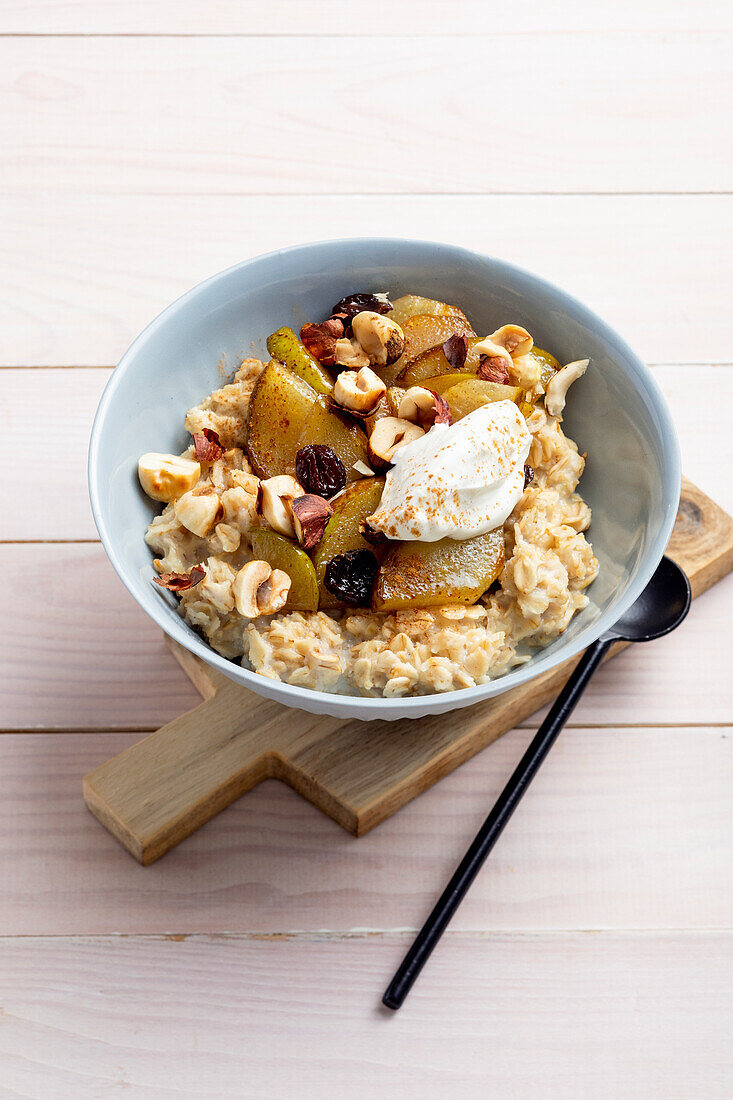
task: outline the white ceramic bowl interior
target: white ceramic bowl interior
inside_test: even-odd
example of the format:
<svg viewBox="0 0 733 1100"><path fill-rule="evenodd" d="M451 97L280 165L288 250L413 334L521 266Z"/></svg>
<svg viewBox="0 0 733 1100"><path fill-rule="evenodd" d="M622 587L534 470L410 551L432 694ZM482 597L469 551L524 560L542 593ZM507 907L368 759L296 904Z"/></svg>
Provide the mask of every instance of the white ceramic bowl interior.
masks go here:
<svg viewBox="0 0 733 1100"><path fill-rule="evenodd" d="M678 506L681 476L677 440L667 406L649 370L615 332L579 302L542 279L503 262L445 244L394 239L356 239L302 245L246 261L205 281L180 298L151 323L126 352L104 392L93 427L89 458L89 485L94 518L107 554L125 586L161 629L205 662L256 693L312 712L365 720L416 717L468 706L522 684L583 649L615 622L647 584L667 545ZM580 488L594 514L589 537L600 563L600 575L588 591L591 604L573 619L565 633L524 665L491 683L458 691L403 699L366 698L322 693L271 681L219 656L178 616L176 599L153 584L152 556L142 538L155 509L139 488L136 472L138 456L145 451L182 451L190 440L182 425L187 408L222 384L222 369L229 373L248 355L267 357L264 340L278 326L321 319L345 293L386 289L393 297L412 292L446 300L463 308L480 334L510 321L526 326L540 347L548 348L563 362L590 356L590 370L571 392L564 427L589 458Z"/></svg>

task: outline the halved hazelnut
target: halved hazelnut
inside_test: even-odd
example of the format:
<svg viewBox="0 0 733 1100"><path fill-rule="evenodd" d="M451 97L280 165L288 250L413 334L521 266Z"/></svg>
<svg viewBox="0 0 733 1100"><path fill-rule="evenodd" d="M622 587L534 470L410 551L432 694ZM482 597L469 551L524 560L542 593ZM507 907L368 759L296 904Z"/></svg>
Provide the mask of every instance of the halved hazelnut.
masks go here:
<svg viewBox="0 0 733 1100"><path fill-rule="evenodd" d="M533 346L533 339L527 330L517 324L506 324L494 331L487 339L506 350L512 358L529 353Z"/></svg>
<svg viewBox="0 0 733 1100"><path fill-rule="evenodd" d="M170 503L195 486L201 476L201 467L198 462L170 454L150 452L141 456L138 463L138 476L144 492L153 499L161 502Z"/></svg>
<svg viewBox="0 0 733 1100"><path fill-rule="evenodd" d="M209 484L188 492L178 499L173 507L177 519L187 530L200 537L205 538L212 532L216 524L223 514L223 508L219 497L214 488Z"/></svg>
<svg viewBox="0 0 733 1100"><path fill-rule="evenodd" d="M300 333L300 339L309 354L325 366L333 366L336 361L336 342L339 336L343 335L343 325L337 323L342 331L338 332L327 322L320 324L308 323L302 326Z"/></svg>
<svg viewBox="0 0 733 1100"><path fill-rule="evenodd" d="M333 395L335 401L341 406L349 411L367 416L374 410L386 393L386 385L377 374L368 367L364 367L357 371L344 371L339 374L334 386Z"/></svg>
<svg viewBox="0 0 733 1100"><path fill-rule="evenodd" d="M356 339L344 338L336 340L335 349L335 365L344 369L357 370L370 365L369 357Z"/></svg>
<svg viewBox="0 0 733 1100"><path fill-rule="evenodd" d="M571 384L585 374L589 362L588 358L570 363L564 366L553 375L547 386L545 394L545 409L552 416L560 417L565 406L567 392Z"/></svg>
<svg viewBox="0 0 733 1100"><path fill-rule="evenodd" d="M437 423L450 424L452 421L450 407L443 397L424 387L414 386L407 390L401 400L398 411L399 418L405 419L424 427Z"/></svg>
<svg viewBox="0 0 733 1100"><path fill-rule="evenodd" d="M233 582L232 589L236 609L240 615L249 618L256 618L261 615L274 614L285 605L291 585L290 577L280 569L272 570L268 563L260 560L249 562L239 570Z"/></svg>
<svg viewBox="0 0 733 1100"><path fill-rule="evenodd" d="M407 420L396 417L384 417L377 422L368 444L368 455L372 464L378 468L383 468L392 462L394 454L399 448L412 442L424 435L423 429Z"/></svg>
<svg viewBox="0 0 733 1100"><path fill-rule="evenodd" d="M501 356L490 356L484 355L480 359L477 371L477 377L482 380L503 384L509 384L510 378L507 360Z"/></svg>
<svg viewBox="0 0 733 1100"><path fill-rule="evenodd" d="M333 509L327 500L315 494L307 494L292 501L291 509L295 534L301 546L306 550L310 550L320 542L327 523L333 513Z"/></svg>
<svg viewBox="0 0 733 1100"><path fill-rule="evenodd" d="M271 528L277 532L291 538L296 534L292 517L292 504L293 500L304 495L304 490L295 478L288 475L278 475L260 482L257 503L257 511Z"/></svg>
<svg viewBox="0 0 733 1100"><path fill-rule="evenodd" d="M352 327L354 335L362 349L368 356L371 363L381 366L392 364L402 355L405 347L405 337L402 328L394 321L373 311L365 310L353 316Z"/></svg>

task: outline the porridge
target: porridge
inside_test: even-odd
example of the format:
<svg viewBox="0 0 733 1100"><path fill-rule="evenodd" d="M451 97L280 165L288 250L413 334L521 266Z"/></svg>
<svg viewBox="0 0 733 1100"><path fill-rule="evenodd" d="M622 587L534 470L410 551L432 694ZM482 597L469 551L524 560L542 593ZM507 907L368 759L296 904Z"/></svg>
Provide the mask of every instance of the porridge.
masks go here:
<svg viewBox="0 0 733 1100"><path fill-rule="evenodd" d="M392 302L383 294L355 294L339 301L328 319L295 332L284 327L267 339L269 363L246 358L230 381L187 412L184 424L193 441L182 455L147 453L139 459L138 474L145 493L166 506L149 525L145 540L155 556L156 583L178 596L182 616L217 652L267 677L318 690L391 697L456 690L495 679L561 634L588 599L586 591L599 566L585 534L592 514L577 490L585 459L561 428L568 387L585 373L587 359L562 366L517 324L504 324L486 337L476 334L460 308L411 294Z"/></svg>

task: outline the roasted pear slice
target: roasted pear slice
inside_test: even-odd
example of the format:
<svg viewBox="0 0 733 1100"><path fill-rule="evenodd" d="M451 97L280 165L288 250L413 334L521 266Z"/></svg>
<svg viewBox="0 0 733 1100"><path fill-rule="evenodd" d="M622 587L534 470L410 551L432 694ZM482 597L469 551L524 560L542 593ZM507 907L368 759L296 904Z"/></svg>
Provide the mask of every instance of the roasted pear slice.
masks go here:
<svg viewBox="0 0 733 1100"><path fill-rule="evenodd" d="M394 301L392 309L388 316L402 326L411 318L417 315L448 316L461 319L468 323L464 313L459 308L440 301L416 295L406 295Z"/></svg>
<svg viewBox="0 0 733 1100"><path fill-rule="evenodd" d="M547 385L556 371L560 369L560 363L551 353L535 346L530 353L531 357L541 365L541 384L545 390Z"/></svg>
<svg viewBox="0 0 733 1100"><path fill-rule="evenodd" d="M503 400L517 402L522 398L523 390L519 387L472 378L466 379L447 389L441 394L448 404L454 421L460 420L483 405Z"/></svg>
<svg viewBox="0 0 733 1100"><path fill-rule="evenodd" d="M450 364L444 353L441 344L423 352L407 365L403 369L396 379L396 384L405 388L415 385L423 385L425 379L456 372L454 367ZM468 350L465 364L460 373L474 374L479 367L480 354L473 349L480 343L480 338L467 333L468 337Z"/></svg>
<svg viewBox="0 0 733 1100"><path fill-rule="evenodd" d="M416 359L429 349L439 348L453 334L475 337L475 333L463 314L456 316L434 316L421 314L410 318L402 325L405 336L405 350L400 359L390 366L379 369L380 375L388 385L395 381L403 370ZM441 370L433 370L431 374L439 374Z"/></svg>
<svg viewBox="0 0 733 1100"><path fill-rule="evenodd" d="M267 348L272 358L288 366L295 375L307 383L319 394L329 395L333 388L333 381L326 370L308 351L291 328L282 327L267 338Z"/></svg>
<svg viewBox="0 0 733 1100"><path fill-rule="evenodd" d="M272 360L261 374L254 388L249 404L247 451L251 464L259 477L266 478L280 474L294 474L294 460L308 416L318 404L319 398L312 387L277 360Z"/></svg>
<svg viewBox="0 0 733 1100"><path fill-rule="evenodd" d="M436 542L400 542L391 546L380 568L374 590L372 605L375 612L455 603L474 604L499 575L504 567L504 543L502 531L499 529L477 537L462 541L446 538Z"/></svg>
<svg viewBox="0 0 733 1100"><path fill-rule="evenodd" d="M291 584L284 610L316 611L318 607L318 585L313 564L307 553L289 539L268 528L251 528L250 535L252 549L255 559L265 561L274 569L282 569L290 578Z"/></svg>
<svg viewBox="0 0 733 1100"><path fill-rule="evenodd" d="M358 460L367 461L367 441L364 432L352 421L329 407L328 399L319 395L305 382L277 360L273 360L258 379L250 401L248 427L247 454L255 471L262 479L282 474L295 475L295 459L299 448L311 442L328 445L343 461L350 481L362 476L352 470L353 464Z"/></svg>
<svg viewBox="0 0 733 1100"><path fill-rule="evenodd" d="M312 557L319 588L319 606L329 608L341 606L340 601L324 588L323 582L328 562L335 556L350 550L369 549L380 559L386 547L370 544L360 533L359 528L361 523L377 509L384 486L384 477L361 479L349 487L343 494L332 501L334 512L327 525L321 540Z"/></svg>

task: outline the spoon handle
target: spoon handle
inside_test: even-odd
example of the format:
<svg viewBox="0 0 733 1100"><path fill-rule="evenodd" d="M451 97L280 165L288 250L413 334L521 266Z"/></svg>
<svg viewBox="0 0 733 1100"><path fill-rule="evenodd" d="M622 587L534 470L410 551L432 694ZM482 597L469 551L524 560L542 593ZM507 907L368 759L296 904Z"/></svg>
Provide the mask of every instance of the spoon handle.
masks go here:
<svg viewBox="0 0 733 1100"><path fill-rule="evenodd" d="M382 999L384 1006L395 1010L400 1007L522 797L573 710L591 677L614 640L606 637L596 641L586 650L523 756L498 799L403 960Z"/></svg>

